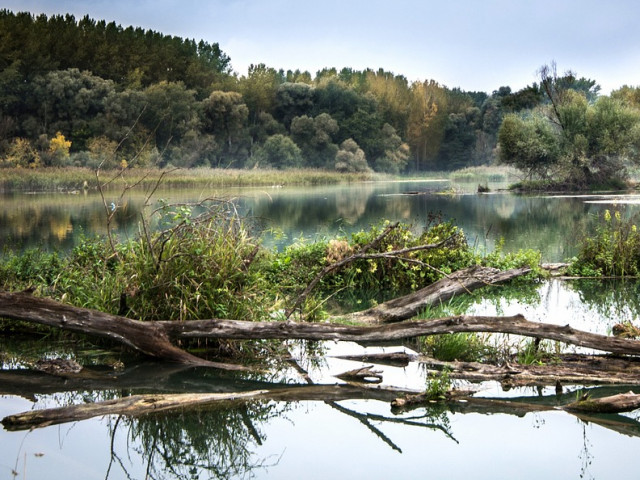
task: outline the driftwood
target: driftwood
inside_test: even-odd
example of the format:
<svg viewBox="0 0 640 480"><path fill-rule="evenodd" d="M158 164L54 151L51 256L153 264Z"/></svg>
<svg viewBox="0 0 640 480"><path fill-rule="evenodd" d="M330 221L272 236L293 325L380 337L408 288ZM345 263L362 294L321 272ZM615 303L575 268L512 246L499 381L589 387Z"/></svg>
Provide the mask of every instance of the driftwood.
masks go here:
<svg viewBox="0 0 640 480"><path fill-rule="evenodd" d="M336 375L336 377L349 382L372 383L381 383L383 379L382 372L377 370L373 370L373 366L368 366L355 369Z"/></svg>
<svg viewBox="0 0 640 480"><path fill-rule="evenodd" d="M4 428L12 431L43 427L82 420L105 415L123 415L135 417L178 410L210 408L216 405L226 407L240 403L265 400L276 401L323 401L329 403L350 399L373 399L390 403L400 410L410 409L432 404L427 397L403 389L374 387L365 388L348 385L301 385L285 388L253 390L244 392L212 393L160 394L137 395L104 401L63 407L28 411L5 417L2 421ZM604 418L582 415L587 408L576 407L574 402L564 406L549 404L546 397L530 399L475 398L467 391L451 391L444 402L452 412L489 414L502 413L521 416L528 413L562 409L585 420L631 435L640 436L640 423L627 418ZM613 413L630 411L640 407L639 395L629 393L609 396L587 401L597 406L599 413Z"/></svg>
<svg viewBox="0 0 640 480"><path fill-rule="evenodd" d="M574 329L568 325L562 326L527 321L522 315L507 317L483 316L458 316L422 321L416 321L370 326L357 326L322 323L268 322L253 322L216 319L210 320L142 322L91 310L74 307L24 293L0 293L0 317L48 325L86 334L110 338L151 356L185 364L240 370L244 367L207 361L199 358L173 345L170 339L216 338L239 339L284 339L337 340L361 342L395 341L422 336L461 332L484 332L513 334L553 340L622 355L640 355L640 341L595 334Z"/></svg>
<svg viewBox="0 0 640 480"><path fill-rule="evenodd" d="M430 285L408 295L385 302L367 310L350 314L342 317L350 321L361 323L386 323L397 322L411 318L427 307L444 302L458 295L470 292L484 286L499 284L529 273L531 269L526 267L504 271L488 267L473 266L454 273Z"/></svg>
<svg viewBox="0 0 640 480"><path fill-rule="evenodd" d="M500 382L504 389L527 386L541 386L554 385L561 389L563 385L589 384L594 385L640 385L640 360L634 357L626 358L618 358L609 356L567 354L556 357L557 363L538 365L526 365L511 363L506 363L500 366L475 362L446 362L423 356L418 356L417 360L429 369L436 370L449 369L449 377L456 379L462 379L473 382L479 382L492 380Z"/></svg>
<svg viewBox="0 0 640 480"><path fill-rule="evenodd" d="M603 398L592 399L587 395L583 398L564 407L565 410L573 412L596 413L616 413L633 411L640 408L640 394L636 394L631 391L629 392Z"/></svg>
<svg viewBox="0 0 640 480"><path fill-rule="evenodd" d="M1 292L0 297L0 317L31 322L84 334L111 339L150 356L170 361L191 365L209 366L229 370L246 370L244 366L207 361L191 354L173 345L161 325L155 322L142 322L93 310L75 307L44 298L35 297L25 292L13 293Z"/></svg>
<svg viewBox="0 0 640 480"><path fill-rule="evenodd" d="M161 394L135 395L101 402L82 404L65 407L36 410L32 410L5 417L1 422L6 430L23 430L82 420L105 415L118 415L137 416L179 410L209 407L215 404L230 405L236 403L261 400L286 401L339 401L347 399L375 399L389 402L400 393L401 389L386 389L380 388L368 389L347 385L302 385L292 387L267 390L255 390L243 392L212 393Z"/></svg>

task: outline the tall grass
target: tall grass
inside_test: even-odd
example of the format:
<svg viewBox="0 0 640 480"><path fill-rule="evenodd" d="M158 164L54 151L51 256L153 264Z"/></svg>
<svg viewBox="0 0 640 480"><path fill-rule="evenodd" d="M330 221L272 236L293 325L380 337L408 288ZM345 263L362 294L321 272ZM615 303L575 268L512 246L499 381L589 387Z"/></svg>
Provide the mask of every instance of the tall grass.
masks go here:
<svg viewBox="0 0 640 480"><path fill-rule="evenodd" d="M335 184L359 182L391 178L384 175L370 172L360 173L341 173L330 171L312 169L270 170L257 170L196 168L171 171L162 177L162 186L169 188L204 187L234 187L300 185L312 185ZM91 189L97 188L96 172L87 168L65 167L67 168L26 169L0 169L0 192L23 191L79 191L86 186ZM127 169L123 171L100 171L100 181L106 190L120 190L128 185L135 184L144 189L154 188L163 173L160 169Z"/></svg>
<svg viewBox="0 0 640 480"><path fill-rule="evenodd" d="M449 173L449 179L456 181L463 182L467 181L472 182L484 181L497 182L509 182L519 180L521 175L520 171L512 167L506 166L478 166L474 167L468 167Z"/></svg>

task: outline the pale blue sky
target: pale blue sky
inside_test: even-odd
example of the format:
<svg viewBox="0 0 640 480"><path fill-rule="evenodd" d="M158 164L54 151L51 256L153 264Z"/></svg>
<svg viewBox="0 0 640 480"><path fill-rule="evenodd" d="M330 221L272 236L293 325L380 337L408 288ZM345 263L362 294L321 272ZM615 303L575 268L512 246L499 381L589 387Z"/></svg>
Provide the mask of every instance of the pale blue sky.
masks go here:
<svg viewBox="0 0 640 480"><path fill-rule="evenodd" d="M112 20L124 26L134 25L168 34L217 42L230 57L234 71L244 75L250 63L263 63L275 68L308 70L313 74L322 67L383 68L413 80L433 79L447 86L490 92L505 84L517 90L535 81L538 67L555 59L561 73L569 68L598 82L606 93L625 84L640 86L640 2L633 0L446 0L439 1L390 0L207 0L0 0L0 8L35 13L73 13L78 19L87 14L96 19Z"/></svg>

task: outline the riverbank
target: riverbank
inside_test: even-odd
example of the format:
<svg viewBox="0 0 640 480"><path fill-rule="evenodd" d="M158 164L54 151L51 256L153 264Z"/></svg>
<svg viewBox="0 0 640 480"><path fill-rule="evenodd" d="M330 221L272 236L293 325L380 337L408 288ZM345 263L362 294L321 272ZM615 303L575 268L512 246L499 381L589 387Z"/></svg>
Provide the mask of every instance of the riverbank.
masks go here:
<svg viewBox="0 0 640 480"><path fill-rule="evenodd" d="M160 182L164 188L273 186L277 187L288 185L310 186L340 184L391 179L391 176L373 172L353 173L342 173L315 169L267 170L263 169L257 170L196 168L192 169L162 170L158 169L131 169L100 172L99 181L105 190L120 190L128 185L135 185L144 189L153 188ZM95 190L98 185L98 178L94 169L68 167L66 168L28 169L20 168L0 169L0 193L15 192L43 192Z"/></svg>

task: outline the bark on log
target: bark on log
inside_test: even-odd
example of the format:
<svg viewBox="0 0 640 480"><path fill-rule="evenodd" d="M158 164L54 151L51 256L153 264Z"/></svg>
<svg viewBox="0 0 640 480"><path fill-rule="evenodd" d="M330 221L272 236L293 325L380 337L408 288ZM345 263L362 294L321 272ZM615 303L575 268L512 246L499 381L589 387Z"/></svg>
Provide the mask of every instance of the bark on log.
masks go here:
<svg viewBox="0 0 640 480"><path fill-rule="evenodd" d="M423 336L464 332L504 333L558 341L583 347L624 355L640 355L640 341L595 334L575 329L568 325L562 326L528 321L521 315L505 317L462 315L429 320L405 322L371 326L358 326L323 323L265 322L247 322L231 320L197 320L186 322L156 322L162 325L168 335L175 338L289 339L326 340L364 342L378 342L395 341Z"/></svg>
<svg viewBox="0 0 640 480"><path fill-rule="evenodd" d="M565 406L564 409L573 412L598 413L617 413L633 411L640 408L640 394L636 394L632 391L608 397L593 399L589 398L582 399Z"/></svg>
<svg viewBox="0 0 640 480"><path fill-rule="evenodd" d="M449 376L455 379L462 379L473 382L479 382L492 380L500 382L504 389L526 386L543 386L556 385L558 381L562 385L578 384L583 385L640 385L640 363L634 358L627 359L601 356L579 355L562 355L558 357L559 364L535 365L507 364L499 366L474 362L446 362L423 356L418 357L418 361L427 367L436 370L440 370L446 367L450 369Z"/></svg>
<svg viewBox="0 0 640 480"><path fill-rule="evenodd" d="M424 288L405 296L385 302L365 311L357 312L341 317L359 323L386 323L397 322L411 318L427 307L447 301L457 295L468 293L484 286L495 285L529 273L531 269L527 267L502 271L493 268L478 266L473 266L454 273Z"/></svg>
<svg viewBox="0 0 640 480"><path fill-rule="evenodd" d="M255 390L243 392L217 393L157 394L137 395L100 402L63 407L28 411L8 416L1 420L5 429L12 431L44 427L64 423L83 420L103 415L117 415L138 416L155 413L160 413L178 409L199 408L213 405L262 400L285 401L339 401L347 399L375 399L387 402L391 401L403 390L381 388L369 389L348 385L300 385L300 386L270 390Z"/></svg>
<svg viewBox="0 0 640 480"><path fill-rule="evenodd" d="M0 293L0 317L31 322L58 327L81 333L110 338L121 342L149 355L186 364L241 370L246 367L205 361L178 348L169 342L169 338L285 339L334 340L361 342L393 341L422 336L461 332L480 332L513 334L553 340L622 355L640 355L640 341L600 335L574 329L568 325L562 326L527 321L523 316L502 317L478 316L457 316L431 320L406 322L373 326L358 326L312 323L276 322L253 322L230 320L208 320L148 322L136 321L96 311L69 306L50 300L35 297L22 293Z"/></svg>
<svg viewBox="0 0 640 480"><path fill-rule="evenodd" d="M171 343L162 326L154 322L142 322L93 310L74 307L48 299L36 297L24 292L14 293L0 292L0 317L10 319L26 321L109 339L116 341L150 356L184 364L214 367L229 370L248 370L242 366L208 361L195 356L177 347Z"/></svg>

